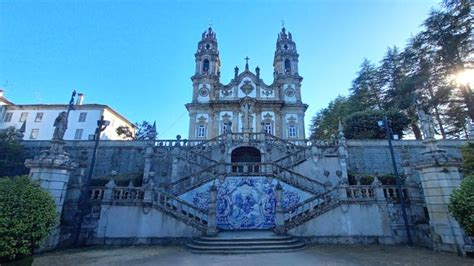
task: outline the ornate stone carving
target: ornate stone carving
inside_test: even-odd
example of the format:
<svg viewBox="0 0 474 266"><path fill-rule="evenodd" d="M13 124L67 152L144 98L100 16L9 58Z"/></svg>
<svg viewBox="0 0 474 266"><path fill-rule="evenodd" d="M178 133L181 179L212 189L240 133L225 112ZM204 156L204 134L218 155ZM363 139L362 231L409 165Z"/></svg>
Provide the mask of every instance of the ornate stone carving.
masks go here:
<svg viewBox="0 0 474 266"><path fill-rule="evenodd" d="M249 95L254 90L254 86L252 85L251 81L246 80L245 82L244 80L244 83L240 88L245 95Z"/></svg>

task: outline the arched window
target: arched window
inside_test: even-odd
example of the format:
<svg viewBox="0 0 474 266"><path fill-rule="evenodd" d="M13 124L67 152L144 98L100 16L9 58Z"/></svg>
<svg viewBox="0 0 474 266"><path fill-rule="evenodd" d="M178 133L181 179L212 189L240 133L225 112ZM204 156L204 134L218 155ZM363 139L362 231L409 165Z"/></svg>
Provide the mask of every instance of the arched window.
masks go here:
<svg viewBox="0 0 474 266"><path fill-rule="evenodd" d="M208 72L209 70L209 60L207 59L206 58L203 62L203 72Z"/></svg>
<svg viewBox="0 0 474 266"><path fill-rule="evenodd" d="M285 62L285 72L291 72L291 63L289 59L286 59Z"/></svg>

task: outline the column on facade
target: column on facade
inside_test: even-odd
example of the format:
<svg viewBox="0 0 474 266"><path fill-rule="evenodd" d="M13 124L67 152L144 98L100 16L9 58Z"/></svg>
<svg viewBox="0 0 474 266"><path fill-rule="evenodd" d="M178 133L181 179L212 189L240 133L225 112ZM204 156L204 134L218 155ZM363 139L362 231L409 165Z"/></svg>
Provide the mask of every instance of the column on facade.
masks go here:
<svg viewBox="0 0 474 266"><path fill-rule="evenodd" d="M281 111L277 110L276 109L275 116L275 136L276 136L280 138L284 138L285 137L284 132L284 122L283 124L284 119L284 115Z"/></svg>
<svg viewBox="0 0 474 266"><path fill-rule="evenodd" d="M260 108L255 112L255 121L256 123L254 132L258 133L262 132L263 129L262 128L261 121L262 123L261 114L261 110L259 110Z"/></svg>
<svg viewBox="0 0 474 266"><path fill-rule="evenodd" d="M189 115L189 139L194 139L196 137L195 133L195 129L196 113L192 112L190 112Z"/></svg>
<svg viewBox="0 0 474 266"><path fill-rule="evenodd" d="M297 133L298 139L305 139L304 122L304 114L299 114L297 115L298 119L298 131Z"/></svg>
<svg viewBox="0 0 474 266"><path fill-rule="evenodd" d="M238 127L240 127L239 118L239 112L237 111L233 111L232 126L232 131L236 133L240 132L240 128Z"/></svg>

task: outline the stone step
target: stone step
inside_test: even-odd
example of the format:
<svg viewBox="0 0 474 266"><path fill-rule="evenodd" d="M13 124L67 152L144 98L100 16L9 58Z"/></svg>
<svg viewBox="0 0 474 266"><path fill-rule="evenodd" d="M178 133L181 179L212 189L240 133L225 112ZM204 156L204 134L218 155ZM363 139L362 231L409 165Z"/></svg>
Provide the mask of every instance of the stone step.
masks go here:
<svg viewBox="0 0 474 266"><path fill-rule="evenodd" d="M254 246L265 245L286 245L291 244L298 243L298 239L278 240L271 240L269 239L265 240L261 239L257 239L252 241L238 240L230 241L232 240L226 241L213 241L197 239L192 242L196 244L207 246L211 246L232 245L250 245Z"/></svg>
<svg viewBox="0 0 474 266"><path fill-rule="evenodd" d="M241 254L245 254L266 253L273 253L294 252L302 250L306 248L305 246L300 248L281 249L275 250L276 249L272 249L264 250L266 249L254 250L236 250L218 251L214 251L208 250L204 251L196 250L192 250L190 249L191 252L198 254L209 254L222 255Z"/></svg>
<svg viewBox="0 0 474 266"><path fill-rule="evenodd" d="M192 252L196 253L219 254L233 254L256 253L283 252L288 252L300 250L305 248L305 243L289 235L279 236L270 231L237 231L233 232L222 232L218 235L212 237L206 236L195 239L185 246Z"/></svg>

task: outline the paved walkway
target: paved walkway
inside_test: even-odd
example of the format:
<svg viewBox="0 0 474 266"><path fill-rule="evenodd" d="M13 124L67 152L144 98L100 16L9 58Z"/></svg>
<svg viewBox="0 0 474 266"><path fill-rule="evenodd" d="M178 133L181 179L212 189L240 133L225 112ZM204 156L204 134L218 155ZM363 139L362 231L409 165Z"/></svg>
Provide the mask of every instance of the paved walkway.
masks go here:
<svg viewBox="0 0 474 266"><path fill-rule="evenodd" d="M33 265L163 265L170 265L174 266L185 265L193 265L204 266L213 265L264 266L268 265L277 266L318 265L444 265L457 265L474 265L474 259L459 257L454 254L442 253L436 253L428 249L391 246L356 246L334 245L316 245L299 252L238 255L197 255L189 252L181 247L162 247L158 246L152 247L104 248L92 248L72 250L67 250L40 255L35 258Z"/></svg>

